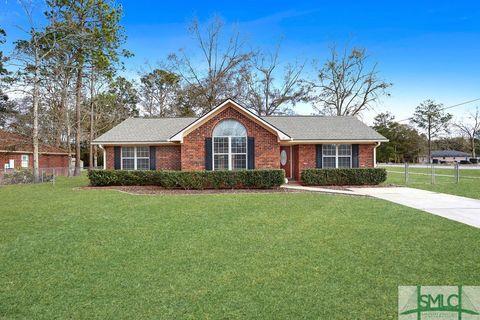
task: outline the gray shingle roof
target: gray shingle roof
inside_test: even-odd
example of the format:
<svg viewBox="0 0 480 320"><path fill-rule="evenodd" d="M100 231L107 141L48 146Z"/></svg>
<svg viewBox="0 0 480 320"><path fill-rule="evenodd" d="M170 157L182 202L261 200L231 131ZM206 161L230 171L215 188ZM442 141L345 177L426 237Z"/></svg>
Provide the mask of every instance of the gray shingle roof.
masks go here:
<svg viewBox="0 0 480 320"><path fill-rule="evenodd" d="M268 117L261 117L266 121L294 139L295 140L365 140L380 141L387 139L355 117L334 117L312 116L270 116ZM139 142L166 142L171 137L192 123L196 118L129 118L95 140L96 143Z"/></svg>
<svg viewBox="0 0 480 320"><path fill-rule="evenodd" d="M431 155L432 153L432 157L466 157L471 156L469 155L471 154L460 151L454 150L432 150Z"/></svg>
<svg viewBox="0 0 480 320"><path fill-rule="evenodd" d="M262 117L263 119L284 132L295 140L385 140L387 139L355 117L317 116L272 116L270 117Z"/></svg>
<svg viewBox="0 0 480 320"><path fill-rule="evenodd" d="M174 134L180 131L198 118L129 118L124 121L96 139L94 141L98 143L117 142L166 142Z"/></svg>

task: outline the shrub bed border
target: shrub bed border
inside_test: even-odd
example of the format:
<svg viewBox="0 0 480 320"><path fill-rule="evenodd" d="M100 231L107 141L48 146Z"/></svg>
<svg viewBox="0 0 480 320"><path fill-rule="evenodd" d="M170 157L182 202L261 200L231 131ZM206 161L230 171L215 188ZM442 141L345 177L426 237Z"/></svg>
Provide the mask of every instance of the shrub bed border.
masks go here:
<svg viewBox="0 0 480 320"><path fill-rule="evenodd" d="M386 181L387 175L386 169L382 168L343 168L335 169L308 169L302 170L301 175L303 184L308 186L347 185L377 185Z"/></svg>
<svg viewBox="0 0 480 320"><path fill-rule="evenodd" d="M133 171L111 170L89 170L88 175L91 186L159 186L168 189L201 190L206 189L269 189L278 187L285 182L285 174L283 169L273 169L271 170L252 170L230 171Z"/></svg>

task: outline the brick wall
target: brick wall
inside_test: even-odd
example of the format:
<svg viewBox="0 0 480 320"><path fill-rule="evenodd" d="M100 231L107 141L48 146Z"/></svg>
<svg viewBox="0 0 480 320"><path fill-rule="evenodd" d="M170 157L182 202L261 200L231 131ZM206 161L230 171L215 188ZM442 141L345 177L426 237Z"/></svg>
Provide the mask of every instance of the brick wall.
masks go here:
<svg viewBox="0 0 480 320"><path fill-rule="evenodd" d="M294 151L294 159L298 159L298 164L294 168L294 178L298 180L300 179L300 174L303 169L314 168L316 167L316 145L312 144L306 145L299 145L295 146ZM374 153L375 145L371 144L359 144L359 164L360 168L370 168L374 167L374 159L373 155Z"/></svg>
<svg viewBox="0 0 480 320"><path fill-rule="evenodd" d="M40 154L39 159L39 168L64 168L68 167L68 155L43 154ZM9 163L9 160L12 159L14 160L14 164L16 169L21 169L21 157L22 153L0 153L0 170L4 170L5 163ZM23 153L29 155L29 160L28 162L29 168L33 168L33 153Z"/></svg>
<svg viewBox="0 0 480 320"><path fill-rule="evenodd" d="M255 137L255 169L268 169L280 167L280 146L276 134L270 132L253 120L233 108L227 108L207 121L207 122L184 137L184 142L181 147L181 170L205 170L205 138L212 136L212 132L215 126L224 119L233 119L242 123L246 128L249 137Z"/></svg>
<svg viewBox="0 0 480 320"><path fill-rule="evenodd" d="M181 145L176 145L174 146L156 146L156 170L181 170Z"/></svg>
<svg viewBox="0 0 480 320"><path fill-rule="evenodd" d="M316 145L314 144L306 144L304 145L298 145L297 154L298 152L298 173L297 171L296 176L300 181L301 175L301 171L305 169L314 168L316 168Z"/></svg>
<svg viewBox="0 0 480 320"><path fill-rule="evenodd" d="M360 144L359 147L359 164L360 168L370 168L374 167L374 153L375 145L371 144Z"/></svg>
<svg viewBox="0 0 480 320"><path fill-rule="evenodd" d="M113 170L114 168L114 147L112 146L106 146L105 148L104 146L106 153L106 169Z"/></svg>
<svg viewBox="0 0 480 320"><path fill-rule="evenodd" d="M156 170L180 170L181 157L180 145L171 146L169 145L167 146L156 146ZM105 146L106 154L106 159L107 169L114 170L114 146Z"/></svg>

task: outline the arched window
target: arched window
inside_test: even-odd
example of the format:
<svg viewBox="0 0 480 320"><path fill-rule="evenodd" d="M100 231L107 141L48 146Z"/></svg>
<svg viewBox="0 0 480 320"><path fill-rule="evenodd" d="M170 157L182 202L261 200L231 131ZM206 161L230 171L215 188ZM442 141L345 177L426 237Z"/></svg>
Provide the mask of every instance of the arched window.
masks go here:
<svg viewBox="0 0 480 320"><path fill-rule="evenodd" d="M247 131L243 125L238 121L229 119L221 122L213 129L213 170L236 170L247 169Z"/></svg>

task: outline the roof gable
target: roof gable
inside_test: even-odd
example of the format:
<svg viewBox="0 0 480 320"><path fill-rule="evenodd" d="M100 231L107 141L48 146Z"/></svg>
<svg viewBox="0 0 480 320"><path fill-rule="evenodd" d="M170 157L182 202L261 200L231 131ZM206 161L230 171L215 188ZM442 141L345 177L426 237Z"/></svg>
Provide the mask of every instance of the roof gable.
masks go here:
<svg viewBox="0 0 480 320"><path fill-rule="evenodd" d="M31 138L27 136L15 133L0 130L0 150L10 152L18 152L33 153L33 142ZM39 152L45 154L67 154L67 151L61 148L39 142Z"/></svg>
<svg viewBox="0 0 480 320"><path fill-rule="evenodd" d="M276 134L279 140L284 141L288 141L293 139L288 135L262 118L256 115L244 107L232 100L228 99L218 106L203 116L197 119L181 130L172 136L168 141L177 142L183 142L183 138L197 128L204 124L210 119L222 111L227 108L234 108L241 113L250 118L258 123L263 127L271 132Z"/></svg>

